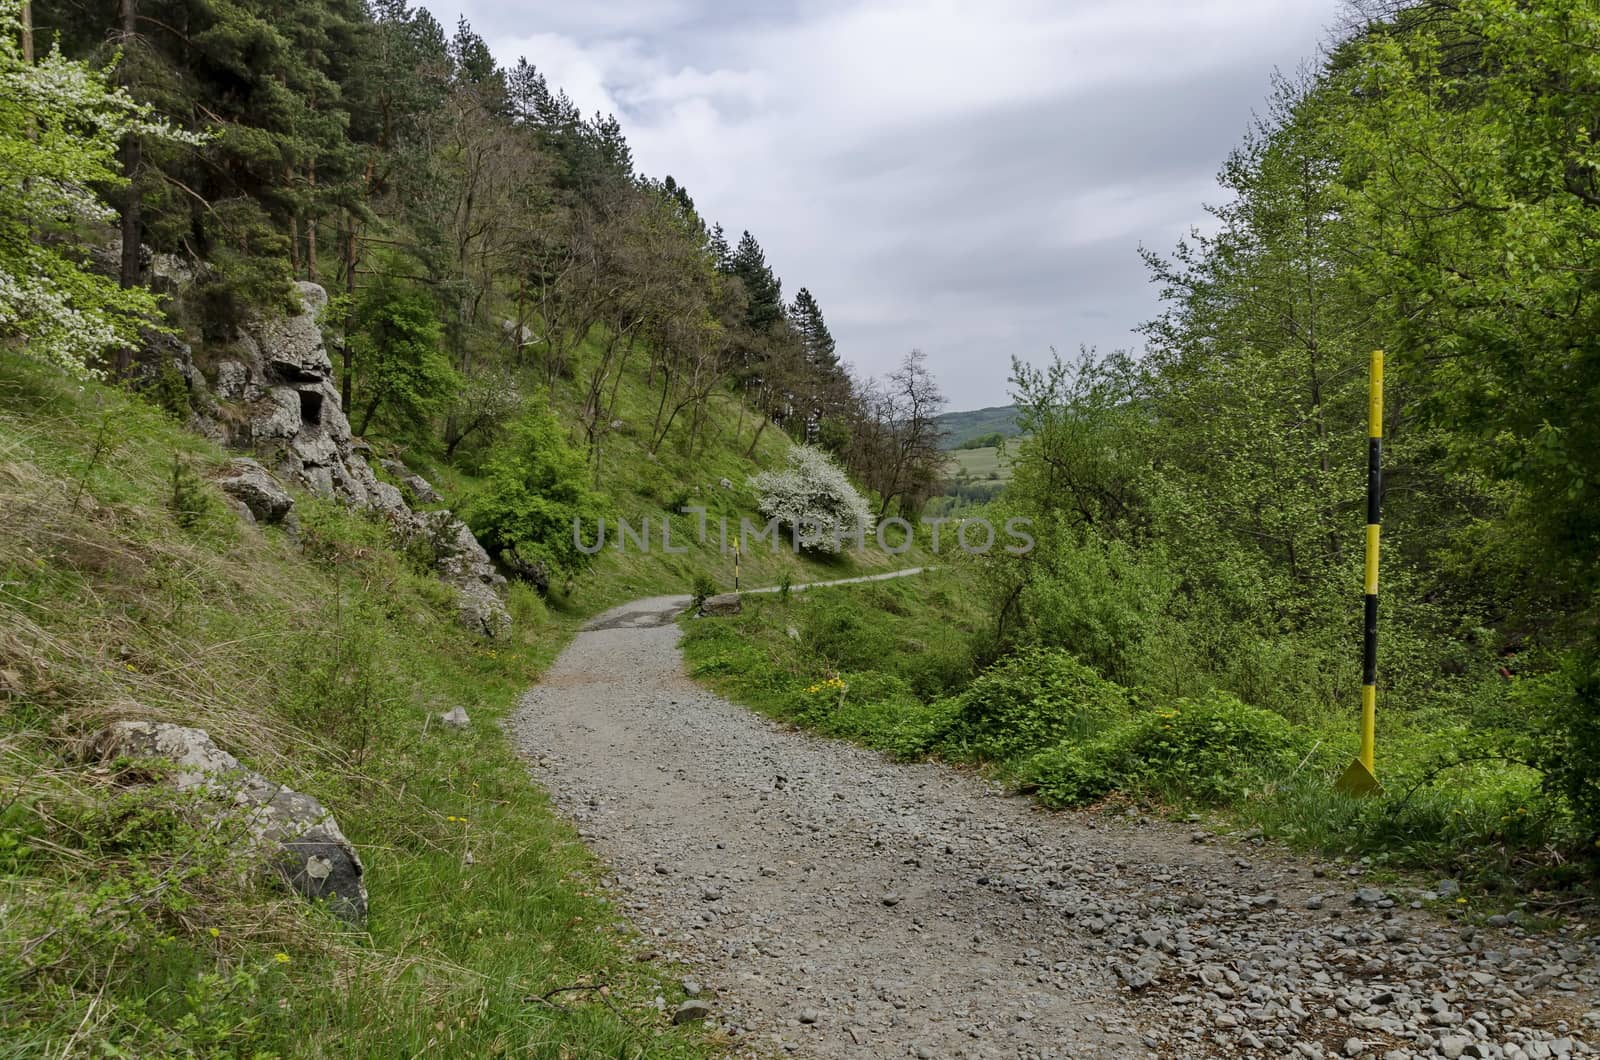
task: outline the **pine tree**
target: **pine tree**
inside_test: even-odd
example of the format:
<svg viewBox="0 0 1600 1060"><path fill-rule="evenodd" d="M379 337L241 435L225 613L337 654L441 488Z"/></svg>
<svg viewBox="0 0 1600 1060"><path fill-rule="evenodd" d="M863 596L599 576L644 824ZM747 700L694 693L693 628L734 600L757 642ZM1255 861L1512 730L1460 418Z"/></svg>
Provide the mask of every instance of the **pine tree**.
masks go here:
<svg viewBox="0 0 1600 1060"><path fill-rule="evenodd" d="M745 229L732 258L732 273L738 276L743 283L748 297L747 324L751 331L757 334L765 334L785 318L781 292L781 282L766 263L764 251L750 232Z"/></svg>
<svg viewBox="0 0 1600 1060"><path fill-rule="evenodd" d="M708 245L708 250L712 257L716 268L719 273L726 275L733 273L732 251L727 239L722 225L718 223L713 226Z"/></svg>
<svg viewBox="0 0 1600 1060"><path fill-rule="evenodd" d="M804 342L808 363L820 372L825 372L837 366L836 344L824 321L820 307L809 290L801 287L789 311L791 321Z"/></svg>

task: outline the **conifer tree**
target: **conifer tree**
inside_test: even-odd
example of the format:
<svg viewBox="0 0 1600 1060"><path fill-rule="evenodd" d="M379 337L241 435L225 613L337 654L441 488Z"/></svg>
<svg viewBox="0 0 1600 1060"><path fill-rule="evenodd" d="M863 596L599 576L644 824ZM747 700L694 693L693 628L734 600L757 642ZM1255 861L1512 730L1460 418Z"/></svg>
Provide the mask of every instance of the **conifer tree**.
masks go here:
<svg viewBox="0 0 1600 1060"><path fill-rule="evenodd" d="M745 229L732 258L732 272L743 282L748 299L747 323L751 331L763 335L784 318L784 307L781 295L781 283L766 262L764 251L751 233Z"/></svg>

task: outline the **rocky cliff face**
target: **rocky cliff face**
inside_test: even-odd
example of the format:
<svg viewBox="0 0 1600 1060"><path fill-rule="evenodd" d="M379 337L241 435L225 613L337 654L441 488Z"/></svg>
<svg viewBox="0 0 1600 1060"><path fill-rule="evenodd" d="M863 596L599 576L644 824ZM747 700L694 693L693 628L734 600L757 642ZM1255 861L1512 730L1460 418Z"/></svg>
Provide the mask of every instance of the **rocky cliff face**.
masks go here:
<svg viewBox="0 0 1600 1060"><path fill-rule="evenodd" d="M364 444L354 437L342 406L318 317L329 301L321 286L304 282L297 285L302 310L294 315L265 314L244 324L235 340L216 356L211 380L195 366L186 349L173 353L191 391L196 430L225 446L255 454L265 469L236 466L218 484L240 499L246 511L276 523L292 514L279 500L264 504L266 471L290 484L384 514L402 544L424 537L431 543L441 578L457 589L462 623L490 637L509 629L511 619L498 593L505 581L466 525L447 511L415 511L397 487L379 480L363 454ZM402 475L415 497L437 496L424 479Z"/></svg>

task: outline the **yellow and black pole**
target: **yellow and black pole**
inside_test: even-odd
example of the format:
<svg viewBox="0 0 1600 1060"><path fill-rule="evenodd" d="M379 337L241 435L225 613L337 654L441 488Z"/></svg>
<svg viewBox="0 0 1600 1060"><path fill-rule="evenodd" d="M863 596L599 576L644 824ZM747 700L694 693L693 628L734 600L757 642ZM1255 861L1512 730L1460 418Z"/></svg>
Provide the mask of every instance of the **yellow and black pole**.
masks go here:
<svg viewBox="0 0 1600 1060"><path fill-rule="evenodd" d="M741 552L740 539L736 537L733 544L734 576L734 590L738 593L740 586L740 566Z"/></svg>
<svg viewBox="0 0 1600 1060"><path fill-rule="evenodd" d="M1371 356L1369 395L1369 434L1367 488L1367 521L1365 539L1365 583L1361 728L1359 753L1338 780L1337 788L1351 794L1362 795L1381 790L1375 771L1375 728L1378 610L1378 577L1380 545L1382 464L1383 378L1383 352L1375 349Z"/></svg>

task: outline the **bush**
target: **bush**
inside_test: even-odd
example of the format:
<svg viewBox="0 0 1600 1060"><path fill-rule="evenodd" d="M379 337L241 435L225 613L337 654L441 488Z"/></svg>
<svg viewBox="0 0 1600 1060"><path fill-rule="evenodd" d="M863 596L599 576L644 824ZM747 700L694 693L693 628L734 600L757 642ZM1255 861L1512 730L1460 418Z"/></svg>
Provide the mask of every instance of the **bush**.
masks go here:
<svg viewBox="0 0 1600 1060"><path fill-rule="evenodd" d="M1528 707L1537 724L1535 738L1530 741L1529 756L1543 772L1545 789L1565 798L1579 824L1593 837L1600 836L1600 652L1593 650L1568 652L1559 669L1519 684L1514 697ZM1590 849L1600 846L1600 839Z"/></svg>
<svg viewBox="0 0 1600 1060"><path fill-rule="evenodd" d="M983 673L958 698L960 719L950 735L951 749L989 760L1007 761L1065 741L1079 742L1128 717L1133 705L1128 691L1106 680L1065 651L1033 648L1014 654Z"/></svg>
<svg viewBox="0 0 1600 1060"><path fill-rule="evenodd" d="M872 670L880 668L894 655L895 644L882 621L869 621L867 614L852 601L835 600L815 605L804 615L801 626L802 643L811 653L840 670Z"/></svg>
<svg viewBox="0 0 1600 1060"><path fill-rule="evenodd" d="M788 456L789 467L780 471L763 472L750 478L750 484L759 494L758 511L791 528L803 549L828 552L840 552L845 542L870 529L872 520L867 504L842 470L821 450L810 446L797 446L790 450Z"/></svg>
<svg viewBox="0 0 1600 1060"><path fill-rule="evenodd" d="M498 449L487 465L487 483L468 503L465 519L486 549L518 570L577 571L586 559L575 541L575 524L582 524L587 540L598 532L597 522L608 512L603 498L589 488L584 458L568 442L552 414L538 407L525 414L514 426L506 445Z"/></svg>
<svg viewBox="0 0 1600 1060"><path fill-rule="evenodd" d="M1249 787L1290 772L1307 749L1307 740L1278 714L1246 705L1227 693L1213 692L1203 697L1175 701L1171 705L1145 712L1087 742L1068 740L1031 758L1021 770L1025 781L1037 786L1041 798L1054 804L1069 805L1095 800L1115 790L1137 791L1218 804L1241 797Z"/></svg>
<svg viewBox="0 0 1600 1060"><path fill-rule="evenodd" d="M692 582L691 603L692 610L698 611L708 598L717 594L717 587L713 580L703 573L697 573L694 577Z"/></svg>
<svg viewBox="0 0 1600 1060"><path fill-rule="evenodd" d="M1137 551L1121 541L1107 541L1091 534L1079 540L1075 532L1067 531L1052 540L1041 539L1033 576L1018 600L1031 641L1066 648L1112 681L1135 684L1149 644L1178 583L1157 550Z"/></svg>

